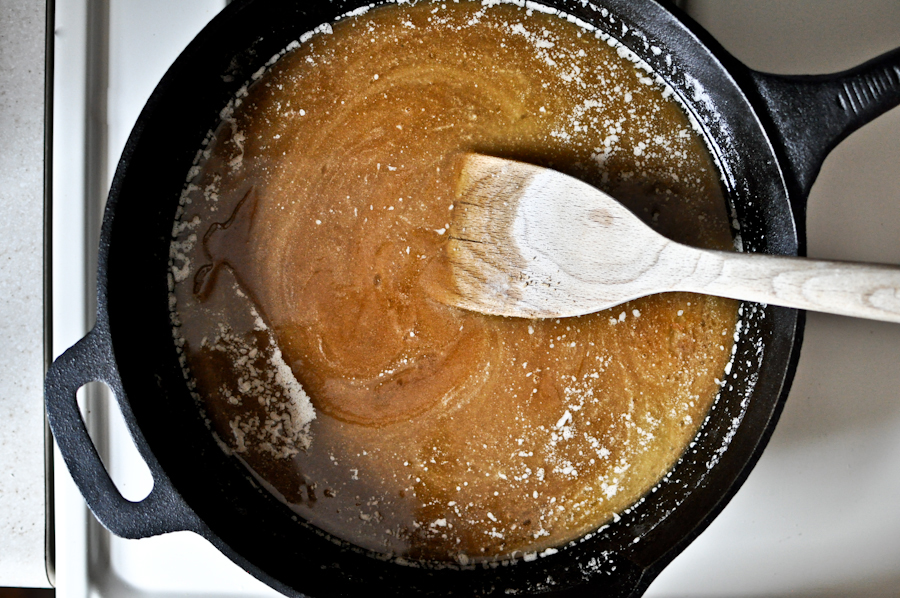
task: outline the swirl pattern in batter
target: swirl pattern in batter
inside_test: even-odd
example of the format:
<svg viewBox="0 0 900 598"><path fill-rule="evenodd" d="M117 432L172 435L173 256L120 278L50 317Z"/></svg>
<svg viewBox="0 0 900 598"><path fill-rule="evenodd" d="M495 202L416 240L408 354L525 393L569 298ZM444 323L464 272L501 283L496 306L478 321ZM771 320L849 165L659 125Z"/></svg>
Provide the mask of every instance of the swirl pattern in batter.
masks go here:
<svg viewBox="0 0 900 598"><path fill-rule="evenodd" d="M442 254L454 204L457 158L472 150L547 165L595 184L621 200L658 230L682 242L725 249L733 244L717 170L702 139L669 91L618 47L557 16L531 12L510 4L421 2L380 7L341 21L287 53L243 92L212 137L183 197L172 240L172 314L187 376L223 448L238 455L268 487L313 525L361 547L407 558L466 562L506 558L559 546L602 525L643 496L673 466L704 420L730 357L738 307L732 300L673 293L641 299L611 311L571 319L534 321L490 317L449 307L432 298L428 273Z"/></svg>

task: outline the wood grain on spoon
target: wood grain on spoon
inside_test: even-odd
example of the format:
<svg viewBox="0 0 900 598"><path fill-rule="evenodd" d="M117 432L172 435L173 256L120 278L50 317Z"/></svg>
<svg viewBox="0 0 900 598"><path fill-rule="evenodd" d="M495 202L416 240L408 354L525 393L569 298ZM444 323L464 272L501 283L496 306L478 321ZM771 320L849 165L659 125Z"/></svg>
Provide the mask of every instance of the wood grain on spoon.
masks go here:
<svg viewBox="0 0 900 598"><path fill-rule="evenodd" d="M463 160L447 252L449 275L440 299L459 307L490 314L531 318L567 317L599 311L642 296L669 291L687 291L869 319L900 322L900 267L895 266L828 261L700 249L673 242L652 230L612 197L578 180L555 171L515 161L469 153Z"/></svg>

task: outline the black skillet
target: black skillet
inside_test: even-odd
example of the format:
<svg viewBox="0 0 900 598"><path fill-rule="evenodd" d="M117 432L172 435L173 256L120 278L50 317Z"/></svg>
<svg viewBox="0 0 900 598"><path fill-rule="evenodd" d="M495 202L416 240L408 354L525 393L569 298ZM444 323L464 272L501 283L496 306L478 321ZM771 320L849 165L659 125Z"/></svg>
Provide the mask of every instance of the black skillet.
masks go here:
<svg viewBox="0 0 900 598"><path fill-rule="evenodd" d="M118 536L137 538L186 529L202 535L243 568L286 595L342 596L481 595L548 592L554 595L630 596L642 593L661 569L710 523L745 479L771 435L795 371L803 328L803 313L782 308L745 304L734 368L695 444L656 490L610 526L551 555L528 562L462 569L397 563L346 545L304 523L251 479L244 467L217 447L186 388L170 331L167 282L169 242L178 198L202 140L217 125L219 112L260 66L303 33L369 2L365 0L271 2L248 0L232 3L199 34L162 79L140 116L119 162L107 205L100 244L97 325L52 365L45 384L49 422L70 471L96 518ZM847 72L832 76L791 77L767 75L748 70L688 18L651 0L603 0L604 11L578 0L545 1L615 36L643 59L677 91L701 125L722 168L745 251L793 255L805 253L805 205L809 189L827 153L848 134L900 102L900 49ZM89 381L103 381L113 390L135 443L153 474L154 488L147 498L135 504L122 498L106 473L88 436L75 401L75 390Z"/></svg>

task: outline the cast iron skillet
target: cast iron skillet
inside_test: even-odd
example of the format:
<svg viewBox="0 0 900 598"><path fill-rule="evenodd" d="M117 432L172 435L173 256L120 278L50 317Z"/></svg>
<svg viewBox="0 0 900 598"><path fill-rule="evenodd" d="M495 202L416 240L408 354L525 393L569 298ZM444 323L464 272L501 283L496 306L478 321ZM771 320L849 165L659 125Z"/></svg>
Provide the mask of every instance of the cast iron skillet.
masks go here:
<svg viewBox="0 0 900 598"><path fill-rule="evenodd" d="M743 482L770 437L788 391L799 354L804 314L783 308L745 304L734 368L695 444L653 493L623 514L618 522L555 553L529 562L463 569L405 564L377 558L310 527L250 479L247 470L217 447L187 390L170 331L167 278L172 223L185 178L208 131L216 127L219 112L256 70L301 34L369 2L365 0L272 2L246 0L233 3L197 36L164 77L144 109L126 145L109 195L100 244L97 326L53 364L46 379L46 403L50 425L72 475L96 517L115 534L133 539L178 530L191 530L206 538L243 568L286 595L353 596L377 592L381 595L483 595L548 592L554 595L628 596L641 594L657 574L707 526ZM789 77L754 73L734 59L692 21L650 0L602 0L603 10L576 0L545 1L615 36L654 68L680 95L702 127L724 173L745 251L804 255L804 203L826 153L851 132L900 102L900 49L835 76ZM152 472L155 486L147 498L134 504L121 497L103 467L88 436L75 401L75 390L89 381L103 381L113 390L138 449Z"/></svg>

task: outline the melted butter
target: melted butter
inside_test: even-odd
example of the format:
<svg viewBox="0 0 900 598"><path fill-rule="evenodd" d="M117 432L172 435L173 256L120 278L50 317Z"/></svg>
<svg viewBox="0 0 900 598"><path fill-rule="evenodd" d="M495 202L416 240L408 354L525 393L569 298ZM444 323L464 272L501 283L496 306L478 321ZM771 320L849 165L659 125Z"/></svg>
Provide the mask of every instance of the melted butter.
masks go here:
<svg viewBox="0 0 900 598"><path fill-rule="evenodd" d="M494 318L437 303L428 293L428 270L440 261L453 208L457 157L475 150L556 168L605 189L666 235L686 243L726 249L732 242L718 176L708 152L677 103L613 48L559 17L527 13L514 5L422 4L381 7L339 23L275 63L215 133L200 171L186 190L172 245L176 335L189 379L216 435L308 521L331 534L371 550L413 558L463 561L500 558L560 545L596 528L639 499L669 470L691 441L715 398L730 352L738 308L733 301L686 294L657 295L586 317L540 321ZM314 420L296 391L298 381L313 404Z"/></svg>

